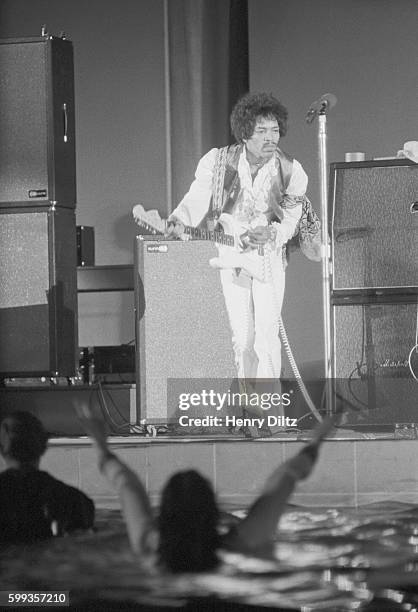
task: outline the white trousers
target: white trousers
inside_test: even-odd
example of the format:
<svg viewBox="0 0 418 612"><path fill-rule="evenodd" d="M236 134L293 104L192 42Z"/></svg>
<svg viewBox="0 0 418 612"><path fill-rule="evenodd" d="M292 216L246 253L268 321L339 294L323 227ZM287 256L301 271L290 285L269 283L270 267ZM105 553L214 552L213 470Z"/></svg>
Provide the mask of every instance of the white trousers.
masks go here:
<svg viewBox="0 0 418 612"><path fill-rule="evenodd" d="M269 277L267 282L262 282L249 276L242 271L237 275L236 271L230 269L220 270L221 282L232 333L232 339L238 378L249 379L261 378L279 380L281 372L281 344L279 336L279 326L278 319L281 312L285 285L285 275L281 250L277 253L272 253L269 257Z"/></svg>

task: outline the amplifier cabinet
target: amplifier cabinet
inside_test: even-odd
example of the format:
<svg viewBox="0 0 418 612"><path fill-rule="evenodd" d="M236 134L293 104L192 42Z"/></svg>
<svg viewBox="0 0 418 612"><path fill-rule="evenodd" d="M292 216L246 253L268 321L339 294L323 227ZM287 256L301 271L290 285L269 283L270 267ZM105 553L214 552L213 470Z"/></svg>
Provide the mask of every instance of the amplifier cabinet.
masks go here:
<svg viewBox="0 0 418 612"><path fill-rule="evenodd" d="M11 211L0 209L0 373L3 377L60 376L73 376L75 372L77 343L77 299L75 213L70 209L21 209Z"/></svg>
<svg viewBox="0 0 418 612"><path fill-rule="evenodd" d="M215 245L201 240L182 241L146 239L138 235L135 248L135 260L137 399L137 411L141 420L148 422L163 423L174 422L178 412L178 393L167 393L171 380L178 392L190 392L194 389L206 386L228 384L236 375L232 345L232 338L218 271L211 268L208 261L217 254ZM209 413L199 408L201 417Z"/></svg>
<svg viewBox="0 0 418 612"><path fill-rule="evenodd" d="M388 161L337 163L331 164L330 180L331 230L332 257L333 263L332 290L354 290L396 288L418 287L418 165L406 160L390 160Z"/></svg>
<svg viewBox="0 0 418 612"><path fill-rule="evenodd" d="M332 308L333 342L333 373L343 407L354 410L349 412L349 422L391 424L406 422L418 423L418 384L414 377L418 377L417 320L418 310L418 294L414 301L406 302L397 301L392 295L379 302L370 303L365 300L361 303L352 300L348 303L333 303Z"/></svg>
<svg viewBox="0 0 418 612"><path fill-rule="evenodd" d="M74 208L76 201L74 93L73 47L70 41L49 36L0 40L0 74L1 96L0 131L0 207L26 207L52 204L58 207Z"/></svg>

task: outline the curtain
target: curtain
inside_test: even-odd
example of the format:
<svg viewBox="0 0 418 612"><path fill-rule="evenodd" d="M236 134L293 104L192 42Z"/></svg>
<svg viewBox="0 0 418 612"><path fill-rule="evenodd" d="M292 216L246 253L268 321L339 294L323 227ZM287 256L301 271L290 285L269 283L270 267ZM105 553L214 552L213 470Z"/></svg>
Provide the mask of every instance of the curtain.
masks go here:
<svg viewBox="0 0 418 612"><path fill-rule="evenodd" d="M213 147L223 146L231 142L229 123L229 114L237 99L248 90L248 11L247 0L166 0L166 10L167 62L168 111L169 127L168 133L170 157L169 166L171 189L168 208L175 207L189 187L198 161L203 154Z"/></svg>

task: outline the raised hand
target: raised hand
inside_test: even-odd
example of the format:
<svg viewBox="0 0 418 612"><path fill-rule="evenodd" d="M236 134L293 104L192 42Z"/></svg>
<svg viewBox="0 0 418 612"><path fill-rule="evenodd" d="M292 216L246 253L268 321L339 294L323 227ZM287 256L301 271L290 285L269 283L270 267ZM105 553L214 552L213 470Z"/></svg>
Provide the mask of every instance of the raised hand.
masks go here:
<svg viewBox="0 0 418 612"><path fill-rule="evenodd" d="M76 413L84 428L87 434L95 443L100 450L107 450L107 438L108 436L105 423L104 421L95 417L87 402L74 398L73 403Z"/></svg>
<svg viewBox="0 0 418 612"><path fill-rule="evenodd" d="M325 417L313 430L311 440L297 455L286 462L286 469L288 466L288 471L293 473L299 479L303 479L309 476L318 457L320 444L326 436L334 427L338 417Z"/></svg>

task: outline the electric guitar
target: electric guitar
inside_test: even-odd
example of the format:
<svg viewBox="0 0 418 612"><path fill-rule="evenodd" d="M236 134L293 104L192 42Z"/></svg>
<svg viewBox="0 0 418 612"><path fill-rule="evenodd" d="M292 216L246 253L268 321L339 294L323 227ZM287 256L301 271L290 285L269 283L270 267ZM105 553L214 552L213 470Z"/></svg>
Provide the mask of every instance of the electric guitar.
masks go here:
<svg viewBox="0 0 418 612"><path fill-rule="evenodd" d="M220 255L209 260L210 267L221 269L235 269L238 274L242 271L262 282L266 280L265 262L266 246L262 245L256 248L246 247L243 241L246 228L240 226L230 214L222 213L217 222L219 229L212 231L189 226L185 226L183 240L195 239L206 240L215 243ZM161 218L157 210L146 211L139 203L133 209L133 214L136 224L148 233L155 235L165 235L167 228L168 222Z"/></svg>

